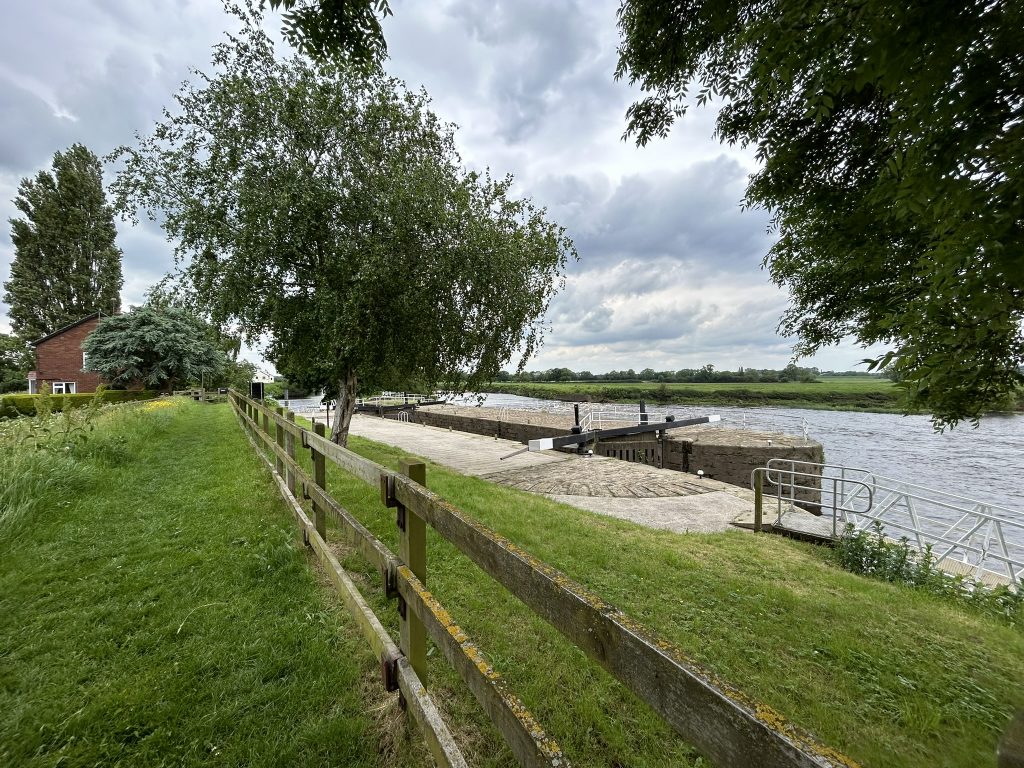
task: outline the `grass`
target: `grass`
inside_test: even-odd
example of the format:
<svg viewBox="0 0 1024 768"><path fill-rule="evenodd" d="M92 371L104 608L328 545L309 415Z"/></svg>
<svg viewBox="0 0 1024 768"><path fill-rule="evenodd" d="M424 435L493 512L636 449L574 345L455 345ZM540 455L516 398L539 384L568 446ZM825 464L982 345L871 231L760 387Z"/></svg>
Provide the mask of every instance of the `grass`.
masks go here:
<svg viewBox="0 0 1024 768"><path fill-rule="evenodd" d="M46 503L23 509L0 529L0 765L322 764L400 766L425 764L423 748L402 726L390 699L380 691L375 661L296 542L293 525L227 407L183 403L173 408L129 407L105 417L86 442L52 455L71 461L60 487L30 486L2 501L17 503L24 493L45 495ZM427 484L474 516L657 630L702 664L867 766L994 766L995 745L1012 712L1024 704L1024 632L1009 623L930 594L845 573L813 546L748 534L682 535L642 528L429 465ZM702 760L648 709L433 532L428 535L428 584L577 766L697 766ZM514 760L478 707L435 650L430 657L430 687L472 765L513 766ZM329 465L328 484L333 495L397 552L394 512L379 503L379 491ZM332 535L330 539L383 621L397 635L396 606L381 595L378 575ZM352 437L353 449L395 468L402 452Z"/></svg>
<svg viewBox="0 0 1024 768"><path fill-rule="evenodd" d="M615 402L635 402L641 399L658 403L691 405L762 406L778 406L802 408L876 411L882 412L901 411L897 399L899 391L891 381L870 376L846 377L825 377L813 382L759 383L697 383L607 382L491 383L484 391L568 401Z"/></svg>
<svg viewBox="0 0 1024 768"><path fill-rule="evenodd" d="M572 576L680 646L692 658L867 766L994 766L995 746L1012 713L1024 704L1024 634L1019 627L966 606L903 586L881 583L840 570L821 549L778 538L745 534L683 535L648 529L563 506L540 497L459 475L428 462L428 485L511 540ZM577 766L698 766L702 760L642 704L433 532L428 535L428 586L476 642ZM491 766L515 764L439 655L431 655L431 685L473 764ZM381 507L377 491L329 465L328 485L333 495L396 552L394 513ZM374 608L395 630L394 607L383 599L376 574L350 552L342 561L359 575ZM396 469L401 451L353 437L351 448L376 461Z"/></svg>
<svg viewBox="0 0 1024 768"><path fill-rule="evenodd" d="M0 766L319 765L373 766L426 765L422 749L401 724L393 696L385 696L372 679L377 665L347 615L340 610L295 542L294 525L227 409L180 401L125 407L96 416L84 440L57 429L39 438L39 450L26 436L28 422L4 425L0 442Z"/></svg>

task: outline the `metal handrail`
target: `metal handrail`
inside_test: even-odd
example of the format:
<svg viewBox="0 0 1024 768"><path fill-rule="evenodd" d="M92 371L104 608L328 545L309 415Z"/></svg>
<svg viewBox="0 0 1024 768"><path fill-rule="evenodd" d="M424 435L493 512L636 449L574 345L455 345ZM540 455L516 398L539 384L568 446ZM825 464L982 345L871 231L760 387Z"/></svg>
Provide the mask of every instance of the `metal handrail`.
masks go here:
<svg viewBox="0 0 1024 768"><path fill-rule="evenodd" d="M801 472L794 469L771 468L766 466L753 469L751 477L752 487L756 488L758 479L765 480L775 486L777 507L776 526L781 526L785 501L790 507L801 506L810 506L822 510L831 509L832 517L832 537L838 536L838 520L841 512L845 518L847 514L863 514L871 509L873 502L873 489L867 484L861 481ZM841 497L839 491L839 484L855 484L866 493L866 505L863 511L843 506L845 502L837 502ZM822 501L822 483L832 482L831 502ZM818 485L802 484L797 481L798 475L801 479L812 478ZM797 491L807 491L811 493L811 498L797 498ZM855 502L859 497L858 493L848 499ZM818 494L818 500L814 500L813 494ZM762 510L758 509L755 514L760 515ZM784 494L784 489L788 489L788 496ZM776 479L771 479L774 471ZM787 483L783 476L789 477Z"/></svg>
<svg viewBox="0 0 1024 768"><path fill-rule="evenodd" d="M763 469L765 480L778 486L777 491L781 496L788 476L790 500L802 486L794 484L796 475L820 477L822 481L833 481L832 502L837 518L833 523L834 533L840 514L844 524L852 524L855 530L865 530L877 522L885 528L900 532L922 552L929 546L939 565L945 560L962 563L972 568L976 579L988 574L1017 583L1024 580L1024 519L1019 511L971 499L963 495L878 475L866 469L787 459L771 459ZM857 509L857 501L863 497L864 486L870 488L871 504L865 509ZM1015 537L1008 540L1005 529L1011 530ZM954 517L942 517L942 512L953 513ZM831 477L827 472L838 473L838 477Z"/></svg>

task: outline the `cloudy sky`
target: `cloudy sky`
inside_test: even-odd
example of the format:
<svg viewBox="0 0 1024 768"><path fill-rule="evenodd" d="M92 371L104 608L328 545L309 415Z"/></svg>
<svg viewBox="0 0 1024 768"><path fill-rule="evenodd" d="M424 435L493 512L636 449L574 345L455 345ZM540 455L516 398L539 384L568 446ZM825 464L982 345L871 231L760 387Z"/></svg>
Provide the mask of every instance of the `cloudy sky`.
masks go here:
<svg viewBox="0 0 1024 768"><path fill-rule="evenodd" d="M551 304L548 342L527 368L565 367L596 372L626 368L678 369L712 363L718 368L785 366L790 360L792 341L774 333L787 299L759 266L772 241L764 211L741 211L739 202L754 161L749 153L713 141L714 111L694 108L668 138L641 149L622 139L625 111L638 92L613 79L618 39L615 13L619 0L517 0L513 2L391 0L394 16L385 22L390 73L428 91L439 116L458 125L458 144L466 165L516 177L516 191L542 205L573 237L581 258L570 270L565 290ZM0 280L7 280L13 252L7 220L17 213L12 203L20 179L48 166L54 153L80 141L101 156L151 128L191 68L209 69L210 48L232 24L215 0L37 0L7 6L0 40ZM172 267L171 246L156 225L119 223L119 244L124 253L124 304L141 303L145 291ZM831 349L804 363L837 370L855 369L866 353L852 344ZM5 305L0 304L0 331L10 331Z"/></svg>

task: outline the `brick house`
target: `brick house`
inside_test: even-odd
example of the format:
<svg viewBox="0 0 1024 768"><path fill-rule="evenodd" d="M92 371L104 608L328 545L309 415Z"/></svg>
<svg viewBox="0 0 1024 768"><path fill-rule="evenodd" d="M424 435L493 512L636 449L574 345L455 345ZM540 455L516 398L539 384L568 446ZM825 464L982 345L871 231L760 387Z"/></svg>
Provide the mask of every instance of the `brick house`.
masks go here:
<svg viewBox="0 0 1024 768"><path fill-rule="evenodd" d="M92 393L103 382L99 374L84 371L84 356L82 350L82 343L96 327L103 313L96 312L35 341L31 342L36 354L36 369L28 374L30 393L37 394L42 383L50 383L52 394Z"/></svg>

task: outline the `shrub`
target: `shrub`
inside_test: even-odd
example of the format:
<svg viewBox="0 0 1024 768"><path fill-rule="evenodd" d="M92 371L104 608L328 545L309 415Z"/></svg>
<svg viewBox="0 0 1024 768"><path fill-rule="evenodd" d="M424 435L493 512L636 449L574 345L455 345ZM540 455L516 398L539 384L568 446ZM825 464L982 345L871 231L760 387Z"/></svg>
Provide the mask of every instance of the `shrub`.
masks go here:
<svg viewBox="0 0 1024 768"><path fill-rule="evenodd" d="M884 535L882 522L875 521L871 530L856 530L852 524L848 526L832 551L834 560L842 567L851 572L894 583L900 583L974 606L983 611L1007 619L1011 625L1024 627L1024 584L1003 585L992 588L961 575L951 575L940 569L929 544L922 553L911 548L906 537L895 542Z"/></svg>
<svg viewBox="0 0 1024 768"><path fill-rule="evenodd" d="M126 402L151 399L158 395L154 390L103 390L96 393L87 393L57 396L43 394L39 395L0 395L0 417L12 418L23 416L45 415L50 412L58 412L67 409L86 407L97 397L104 404ZM45 405L39 407L41 402ZM46 407L47 401L50 407Z"/></svg>

